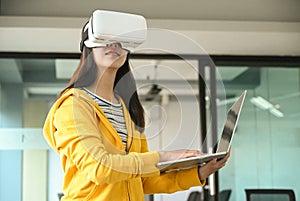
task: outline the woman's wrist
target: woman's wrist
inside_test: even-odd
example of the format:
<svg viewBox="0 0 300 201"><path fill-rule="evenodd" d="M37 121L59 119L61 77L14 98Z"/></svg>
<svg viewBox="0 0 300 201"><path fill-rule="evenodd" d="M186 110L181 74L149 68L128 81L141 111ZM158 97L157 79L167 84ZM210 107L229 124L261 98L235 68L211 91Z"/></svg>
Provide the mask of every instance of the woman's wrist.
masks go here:
<svg viewBox="0 0 300 201"><path fill-rule="evenodd" d="M206 180L207 177L205 171L202 166L198 166L198 176L200 181Z"/></svg>
<svg viewBox="0 0 300 201"><path fill-rule="evenodd" d="M202 181L201 174L201 170L200 172L201 166L198 166L198 177L200 181Z"/></svg>
<svg viewBox="0 0 300 201"><path fill-rule="evenodd" d="M159 161L161 162L165 161L164 154L164 152L163 151L159 151L158 153L159 157Z"/></svg>

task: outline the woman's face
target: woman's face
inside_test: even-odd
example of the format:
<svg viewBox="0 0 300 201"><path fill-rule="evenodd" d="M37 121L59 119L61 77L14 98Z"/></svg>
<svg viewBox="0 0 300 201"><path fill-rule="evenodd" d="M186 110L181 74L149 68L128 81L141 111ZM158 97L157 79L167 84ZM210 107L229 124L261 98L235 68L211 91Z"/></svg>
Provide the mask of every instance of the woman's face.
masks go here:
<svg viewBox="0 0 300 201"><path fill-rule="evenodd" d="M117 43L111 43L113 44L109 44L104 47L99 47L93 48L93 52L94 58L96 65L100 68L114 68L118 69L119 68L125 63L128 52L128 51L122 48L121 44Z"/></svg>

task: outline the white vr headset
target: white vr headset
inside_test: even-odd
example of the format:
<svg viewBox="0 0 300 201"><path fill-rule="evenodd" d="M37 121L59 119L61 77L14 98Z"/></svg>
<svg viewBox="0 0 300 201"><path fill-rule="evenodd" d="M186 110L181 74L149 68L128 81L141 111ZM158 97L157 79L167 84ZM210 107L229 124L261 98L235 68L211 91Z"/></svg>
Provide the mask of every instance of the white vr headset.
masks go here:
<svg viewBox="0 0 300 201"><path fill-rule="evenodd" d="M145 18L143 16L139 15L110 11L101 10L97 10L93 12L93 13L88 22L85 26L82 31L82 40L80 44L80 50L83 51L83 47L84 45L89 48L105 46L112 43L120 43L124 49L132 50L141 44L146 40L147 32L147 26Z"/></svg>

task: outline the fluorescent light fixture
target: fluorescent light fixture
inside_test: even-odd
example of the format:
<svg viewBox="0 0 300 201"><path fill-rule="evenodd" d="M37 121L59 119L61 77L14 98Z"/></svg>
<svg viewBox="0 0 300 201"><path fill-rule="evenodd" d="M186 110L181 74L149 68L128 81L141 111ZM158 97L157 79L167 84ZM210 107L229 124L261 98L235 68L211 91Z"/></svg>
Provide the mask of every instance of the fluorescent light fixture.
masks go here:
<svg viewBox="0 0 300 201"><path fill-rule="evenodd" d="M255 97L254 97L250 99L250 102L259 108L263 110L267 110L268 109L273 108L273 105L269 102L263 98L259 96Z"/></svg>
<svg viewBox="0 0 300 201"><path fill-rule="evenodd" d="M271 110L270 108L270 113L277 117L283 117L284 115L282 112L277 109L273 108Z"/></svg>
<svg viewBox="0 0 300 201"><path fill-rule="evenodd" d="M233 97L235 98L231 98L222 100L217 99L216 104L217 102L217 106L221 106L234 103L235 101L236 103L236 100L240 97Z"/></svg>
<svg viewBox="0 0 300 201"><path fill-rule="evenodd" d="M250 99L250 102L256 106L257 107L263 110L269 110L269 112L273 115L277 117L282 117L285 115L282 112L275 108L273 104L272 104L268 101L260 96L256 96L258 97L254 97Z"/></svg>

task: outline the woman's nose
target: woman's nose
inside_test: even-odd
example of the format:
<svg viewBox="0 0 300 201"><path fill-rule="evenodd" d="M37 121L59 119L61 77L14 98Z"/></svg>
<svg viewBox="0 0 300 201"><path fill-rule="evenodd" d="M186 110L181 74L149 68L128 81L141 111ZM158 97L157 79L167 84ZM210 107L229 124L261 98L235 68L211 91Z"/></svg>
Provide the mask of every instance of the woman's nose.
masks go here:
<svg viewBox="0 0 300 201"><path fill-rule="evenodd" d="M107 44L106 47L117 48L122 48L121 44L119 43L110 43L112 44Z"/></svg>

